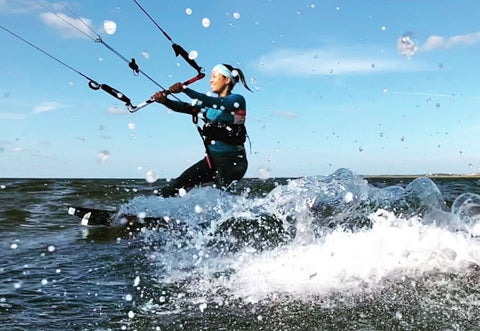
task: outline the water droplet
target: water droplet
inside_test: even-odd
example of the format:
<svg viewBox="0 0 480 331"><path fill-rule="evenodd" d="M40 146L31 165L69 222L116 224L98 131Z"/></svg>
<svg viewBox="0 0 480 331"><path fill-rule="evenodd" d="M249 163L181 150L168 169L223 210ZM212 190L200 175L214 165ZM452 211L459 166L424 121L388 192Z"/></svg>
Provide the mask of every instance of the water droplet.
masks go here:
<svg viewBox="0 0 480 331"><path fill-rule="evenodd" d="M349 202L353 201L354 196L352 192L347 192L344 197L345 202L349 203Z"/></svg>
<svg viewBox="0 0 480 331"><path fill-rule="evenodd" d="M103 25L104 29L107 34L112 35L116 32L117 26L117 24L113 21L109 20L105 20Z"/></svg>
<svg viewBox="0 0 480 331"><path fill-rule="evenodd" d="M360 147L358 148L359 152L363 152L364 148L363 150L363 147Z"/></svg>
<svg viewBox="0 0 480 331"><path fill-rule="evenodd" d="M140 277L138 275L134 280L134 282L133 286L136 287L139 285L140 281Z"/></svg>
<svg viewBox="0 0 480 331"><path fill-rule="evenodd" d="M49 252L54 252L56 248L54 247L56 246L51 245L50 246L49 245L47 249L48 251Z"/></svg>
<svg viewBox="0 0 480 331"><path fill-rule="evenodd" d="M258 171L258 175L260 179L266 179L270 178L270 169L266 168L259 168Z"/></svg>
<svg viewBox="0 0 480 331"><path fill-rule="evenodd" d="M13 249L17 249L18 248L18 244L16 243L12 243L14 244L11 244L10 248Z"/></svg>
<svg viewBox="0 0 480 331"><path fill-rule="evenodd" d="M193 50L189 52L188 57L191 60L195 60L198 56L198 52L195 50Z"/></svg>
<svg viewBox="0 0 480 331"><path fill-rule="evenodd" d="M234 14L233 12L233 16L235 19L239 19L240 17L240 13L236 12Z"/></svg>
<svg viewBox="0 0 480 331"><path fill-rule="evenodd" d="M197 213L201 213L203 212L203 208L201 206L197 205L195 207L195 212Z"/></svg>
<svg viewBox="0 0 480 331"><path fill-rule="evenodd" d="M102 150L104 151L100 151L97 156L99 162L103 164L105 164L106 163L108 159L110 154L107 150Z"/></svg>
<svg viewBox="0 0 480 331"><path fill-rule="evenodd" d="M418 49L418 47L414 38L414 34L412 32L408 32L399 37L397 41L397 49L400 53L402 55L408 57L410 57L414 55Z"/></svg>
<svg viewBox="0 0 480 331"><path fill-rule="evenodd" d="M207 308L207 304L205 303L203 303L199 305L199 308L202 313L203 313L206 308Z"/></svg>
<svg viewBox="0 0 480 331"><path fill-rule="evenodd" d="M211 23L209 18L203 18L202 21L202 26L206 28L208 28L209 27Z"/></svg>
<svg viewBox="0 0 480 331"><path fill-rule="evenodd" d="M44 286L48 284L48 280L46 279L42 279L41 284Z"/></svg>
<svg viewBox="0 0 480 331"><path fill-rule="evenodd" d="M133 311L129 311L128 313L128 317L131 319L134 318L135 314Z"/></svg>
<svg viewBox="0 0 480 331"><path fill-rule="evenodd" d="M128 127L130 130L134 130L136 126L136 124L131 122L132 123L128 123Z"/></svg>
<svg viewBox="0 0 480 331"><path fill-rule="evenodd" d="M384 27L383 25L381 28L382 31L385 31L386 29L385 25Z"/></svg>
<svg viewBox="0 0 480 331"><path fill-rule="evenodd" d="M132 299L133 299L131 294L127 294L125 297L125 300L128 301L132 301Z"/></svg>
<svg viewBox="0 0 480 331"><path fill-rule="evenodd" d="M145 178L148 183L153 183L157 181L158 180L158 176L157 172L153 170L149 170L148 172L147 170L146 176Z"/></svg>
<svg viewBox="0 0 480 331"><path fill-rule="evenodd" d="M185 12L186 12L187 15L191 15L193 12L191 8L186 8Z"/></svg>
<svg viewBox="0 0 480 331"><path fill-rule="evenodd" d="M184 197L185 196L187 192L184 188L180 188L179 191L179 195L180 197Z"/></svg>

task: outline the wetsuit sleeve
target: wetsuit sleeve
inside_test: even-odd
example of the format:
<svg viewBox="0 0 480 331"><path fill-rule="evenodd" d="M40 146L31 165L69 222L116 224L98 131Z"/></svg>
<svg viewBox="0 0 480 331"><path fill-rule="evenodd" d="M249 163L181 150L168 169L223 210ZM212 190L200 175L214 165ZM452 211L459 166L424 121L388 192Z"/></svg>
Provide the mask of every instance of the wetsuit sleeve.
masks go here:
<svg viewBox="0 0 480 331"><path fill-rule="evenodd" d="M198 113L200 111L196 107L184 102L171 100L167 98L163 104L170 109L176 112L185 113L185 114L194 115Z"/></svg>
<svg viewBox="0 0 480 331"><path fill-rule="evenodd" d="M205 94L197 92L189 88L185 88L183 92L188 96L193 99L197 99L202 101L202 107L217 108L222 106L226 109L234 110L235 109L246 109L246 104L245 100L242 95L236 94L231 94L226 97L216 97L208 96Z"/></svg>

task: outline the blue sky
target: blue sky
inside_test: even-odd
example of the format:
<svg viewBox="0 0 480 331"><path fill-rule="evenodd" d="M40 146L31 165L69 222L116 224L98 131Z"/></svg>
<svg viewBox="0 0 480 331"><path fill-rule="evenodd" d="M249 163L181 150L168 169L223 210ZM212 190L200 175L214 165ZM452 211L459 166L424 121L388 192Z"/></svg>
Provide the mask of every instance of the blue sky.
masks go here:
<svg viewBox="0 0 480 331"><path fill-rule="evenodd" d="M344 166L360 174L480 173L480 155L477 145L480 132L480 99L478 54L480 50L479 2L475 0L411 1L400 0L300 1L251 0L167 1L141 0L141 4L173 39L194 55L207 74L216 63L230 63L243 69L254 94L238 86L234 90L247 98L247 126L250 137L248 177L270 177L324 175ZM128 113L123 104L104 92L89 89L87 80L0 29L0 177L49 177L138 178L173 178L204 155L203 145L189 117L169 111L161 105L153 104L133 114ZM100 83L106 83L125 93L135 105L147 99L159 88L142 76L134 76L125 62L105 47L78 32L92 33L85 27L85 22L122 56L136 59L141 69L165 87L194 76L194 70L174 55L169 42L132 1L48 1L0 0L0 24ZM209 86L207 78L190 86L201 92L208 92ZM106 33L104 21L115 21L116 32Z"/></svg>

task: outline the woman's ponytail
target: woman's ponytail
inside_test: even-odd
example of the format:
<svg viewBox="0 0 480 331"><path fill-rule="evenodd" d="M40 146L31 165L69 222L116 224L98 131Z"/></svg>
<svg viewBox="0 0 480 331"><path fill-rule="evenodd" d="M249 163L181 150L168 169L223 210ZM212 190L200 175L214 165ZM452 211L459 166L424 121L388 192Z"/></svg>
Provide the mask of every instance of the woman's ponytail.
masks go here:
<svg viewBox="0 0 480 331"><path fill-rule="evenodd" d="M231 71L234 77L236 84L238 81L242 81L241 82L245 88L251 92L253 92L248 86L246 82L245 77L243 73L240 68L235 68L228 64L223 64L225 67ZM235 84L233 82L232 84L232 89Z"/></svg>

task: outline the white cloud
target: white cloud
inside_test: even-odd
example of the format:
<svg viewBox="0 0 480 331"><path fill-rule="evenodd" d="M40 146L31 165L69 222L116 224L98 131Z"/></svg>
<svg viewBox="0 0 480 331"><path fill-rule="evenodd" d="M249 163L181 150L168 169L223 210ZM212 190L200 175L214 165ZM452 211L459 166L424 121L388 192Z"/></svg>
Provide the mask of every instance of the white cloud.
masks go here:
<svg viewBox="0 0 480 331"><path fill-rule="evenodd" d="M401 58L390 58L385 55L365 55L363 51L359 51L353 49L336 49L328 50L308 49L304 50L290 49L281 50L263 56L257 61L261 63L260 69L270 73L275 73L279 75L307 76L324 75L361 74L370 73L404 71L413 71L421 69L417 65L409 61L409 65L405 65L405 60Z"/></svg>
<svg viewBox="0 0 480 331"><path fill-rule="evenodd" d="M421 49L424 51L432 51L440 49L444 49L452 47L458 45L472 45L480 42L480 30L479 32L471 33L463 35L459 35L447 38L441 36L435 35L430 36L422 47Z"/></svg>
<svg viewBox="0 0 480 331"><path fill-rule="evenodd" d="M65 14L61 13L56 14L49 12L47 13L42 13L40 16L41 19L46 25L59 31L63 37L68 38L86 38L86 35L90 36L93 38L92 33L88 27L92 27L92 21L87 18L73 18Z"/></svg>
<svg viewBox="0 0 480 331"><path fill-rule="evenodd" d="M37 5L31 1L23 0L0 0L0 12L6 13L21 14L26 14L38 9L38 5Z"/></svg>
<svg viewBox="0 0 480 331"><path fill-rule="evenodd" d="M55 110L62 107L62 105L57 102L44 102L34 107L32 112L35 113L41 113L50 111Z"/></svg>
<svg viewBox="0 0 480 331"><path fill-rule="evenodd" d="M27 116L25 114L10 112L0 112L0 119L3 120L22 120L26 119Z"/></svg>

